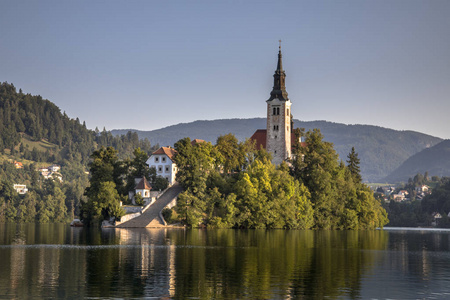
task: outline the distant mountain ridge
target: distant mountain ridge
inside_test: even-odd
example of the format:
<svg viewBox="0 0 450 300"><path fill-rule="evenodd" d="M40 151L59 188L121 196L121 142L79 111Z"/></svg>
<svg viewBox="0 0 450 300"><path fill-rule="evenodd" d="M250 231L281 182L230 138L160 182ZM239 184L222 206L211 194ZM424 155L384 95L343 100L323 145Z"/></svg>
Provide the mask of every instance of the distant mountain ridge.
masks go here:
<svg viewBox="0 0 450 300"><path fill-rule="evenodd" d="M399 181L407 182L409 178L413 177L418 173L425 174L423 173L428 172L430 176L450 176L450 140L445 140L430 148L425 149L420 152L415 154L409 158L394 171L384 179L387 181L394 182L401 182Z"/></svg>
<svg viewBox="0 0 450 300"><path fill-rule="evenodd" d="M349 125L324 121L306 121L294 120L294 128L304 128L308 130L319 128L324 136L325 140L333 143L341 159L345 161L352 146L357 151L361 160L361 173L365 181L374 182L385 178L411 156L425 149L440 143L442 139L414 131L401 131L370 125ZM151 131L144 131L129 129L111 131L113 135L123 134L129 131L137 132L140 138L147 138L153 145L158 144L166 146L171 145L183 137L198 138L215 143L218 136L232 133L241 141L252 136L256 129L266 129L266 118L251 118L245 119L200 120L188 123L182 123Z"/></svg>

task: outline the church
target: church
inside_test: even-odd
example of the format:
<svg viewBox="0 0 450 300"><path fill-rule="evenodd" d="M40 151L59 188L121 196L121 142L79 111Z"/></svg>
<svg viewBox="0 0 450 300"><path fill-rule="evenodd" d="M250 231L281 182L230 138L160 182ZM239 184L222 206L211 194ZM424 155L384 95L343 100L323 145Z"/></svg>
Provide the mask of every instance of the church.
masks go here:
<svg viewBox="0 0 450 300"><path fill-rule="evenodd" d="M282 61L281 44L279 48L277 67L273 76L274 78L274 83L273 88L270 94L270 98L266 101L267 105L267 129L259 129L254 133L250 139L256 142L257 149L263 148L272 154L272 164L279 165L284 161L291 158L292 144L295 138L293 131L293 122L291 114L291 102L286 91L285 82L286 75L282 65Z"/></svg>

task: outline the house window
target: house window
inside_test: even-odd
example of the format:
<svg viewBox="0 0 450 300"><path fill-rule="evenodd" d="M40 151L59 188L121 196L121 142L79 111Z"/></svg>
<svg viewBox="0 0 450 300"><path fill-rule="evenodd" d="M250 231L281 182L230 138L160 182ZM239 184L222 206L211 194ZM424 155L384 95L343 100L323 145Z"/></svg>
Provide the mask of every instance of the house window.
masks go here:
<svg viewBox="0 0 450 300"><path fill-rule="evenodd" d="M155 157L155 162L158 163L159 161L159 157Z"/></svg>
<svg viewBox="0 0 450 300"><path fill-rule="evenodd" d="M169 172L169 167L167 165L165 168L165 172Z"/></svg>
<svg viewBox="0 0 450 300"><path fill-rule="evenodd" d="M145 191L145 197L148 197L148 191Z"/></svg>
<svg viewBox="0 0 450 300"><path fill-rule="evenodd" d="M162 166L159 166L158 168L158 172L162 172Z"/></svg>
<svg viewBox="0 0 450 300"><path fill-rule="evenodd" d="M166 157L162 157L162 161L163 163L166 162Z"/></svg>
<svg viewBox="0 0 450 300"><path fill-rule="evenodd" d="M287 131L289 131L289 126L287 126Z"/></svg>

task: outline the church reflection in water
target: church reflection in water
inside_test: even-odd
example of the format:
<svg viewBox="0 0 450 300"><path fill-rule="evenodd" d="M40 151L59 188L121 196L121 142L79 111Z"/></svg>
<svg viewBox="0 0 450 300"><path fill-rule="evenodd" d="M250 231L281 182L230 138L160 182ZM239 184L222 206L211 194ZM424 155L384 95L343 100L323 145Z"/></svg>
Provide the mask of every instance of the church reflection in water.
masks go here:
<svg viewBox="0 0 450 300"><path fill-rule="evenodd" d="M173 298L175 291L175 280L176 276L175 263L175 245L171 245L170 241L167 237L167 229L143 228L145 229L115 229L115 233L119 240L121 245L129 246L132 245L140 245L140 247L131 248L125 247L119 247L119 268L125 267L131 262L135 271L134 276L138 276L144 283L143 290L143 296L166 295ZM130 249L134 249L134 252Z"/></svg>

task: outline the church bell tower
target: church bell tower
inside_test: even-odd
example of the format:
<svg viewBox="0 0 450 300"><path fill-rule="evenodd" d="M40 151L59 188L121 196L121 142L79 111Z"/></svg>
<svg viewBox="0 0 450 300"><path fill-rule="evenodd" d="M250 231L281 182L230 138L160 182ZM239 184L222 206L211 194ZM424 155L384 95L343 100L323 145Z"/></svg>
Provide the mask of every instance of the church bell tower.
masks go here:
<svg viewBox="0 0 450 300"><path fill-rule="evenodd" d="M267 120L266 147L267 151L271 153L273 158L271 163L278 165L287 159L291 158L291 101L289 100L285 85L285 80L286 74L282 67L281 40L280 42L277 67L274 76L274 83L273 88L267 101Z"/></svg>

